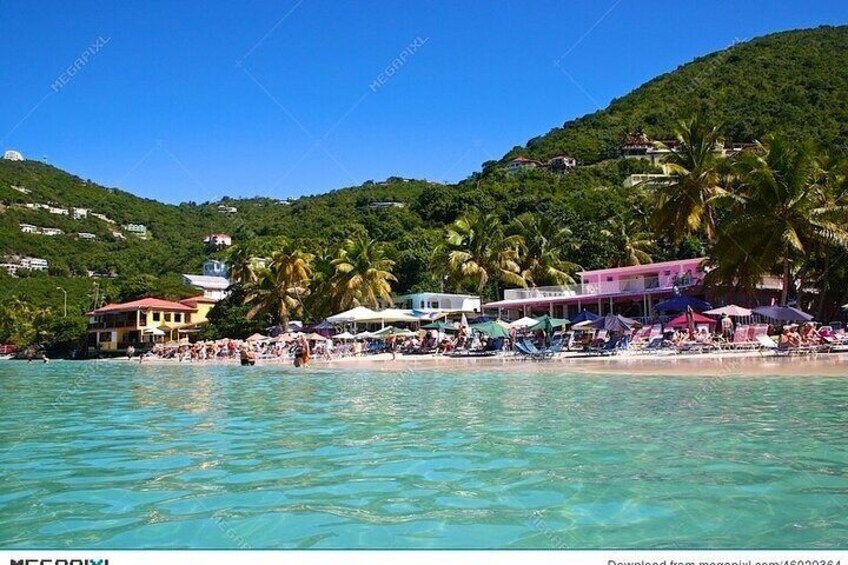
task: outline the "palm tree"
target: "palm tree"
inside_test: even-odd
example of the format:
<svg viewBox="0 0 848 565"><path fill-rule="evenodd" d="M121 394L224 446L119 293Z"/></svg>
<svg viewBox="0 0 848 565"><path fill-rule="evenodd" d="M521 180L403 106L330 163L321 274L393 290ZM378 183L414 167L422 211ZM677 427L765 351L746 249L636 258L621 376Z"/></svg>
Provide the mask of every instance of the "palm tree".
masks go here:
<svg viewBox="0 0 848 565"><path fill-rule="evenodd" d="M729 195L722 185L726 159L716 151L718 144L722 143L717 127L709 127L698 116L681 123L676 133L677 145L667 156L662 166L666 178L659 181L650 182L646 185L653 190L656 206L653 221L659 230L669 231L678 242L683 236L705 231L709 241L714 242L716 238L716 220L714 206L717 200Z"/></svg>
<svg viewBox="0 0 848 565"><path fill-rule="evenodd" d="M312 278L309 293L305 305L310 318L314 320L323 319L338 310L336 297L334 293L334 285L336 273L336 268L332 261L338 258L338 250L333 251L325 247L314 254L312 265Z"/></svg>
<svg viewBox="0 0 848 565"><path fill-rule="evenodd" d="M568 228L557 224L549 215L527 212L514 219L507 233L521 237L520 254L521 276L529 283L535 286L571 284L575 282L571 275L581 267L567 260L564 255L567 250L575 250L578 246L574 240L572 231Z"/></svg>
<svg viewBox="0 0 848 565"><path fill-rule="evenodd" d="M608 220L608 227L602 230L601 235L608 243L613 253L609 267L635 266L653 262L649 252L654 248L654 241L651 234L643 229L639 222L634 219L626 220L620 217L615 217Z"/></svg>
<svg viewBox="0 0 848 565"><path fill-rule="evenodd" d="M257 279L264 262L263 260L255 256L254 250L245 245L236 245L231 248L228 257L228 261L230 268L230 277L233 282L246 284L255 283Z"/></svg>
<svg viewBox="0 0 848 565"><path fill-rule="evenodd" d="M384 245L366 237L345 240L339 252L338 257L331 262L336 272L332 280L332 293L338 308L343 309L359 306L377 308L381 299L386 302L391 302L391 282L398 281L392 272L395 262L387 258Z"/></svg>
<svg viewBox="0 0 848 565"><path fill-rule="evenodd" d="M519 235L505 235L501 222L495 215L473 212L462 216L447 228L444 240L436 247L433 257L434 269L440 274L446 275L455 285L471 284L481 298L483 291L491 278L495 283L502 282L526 287L526 282L520 274L519 251L522 241Z"/></svg>
<svg viewBox="0 0 848 565"><path fill-rule="evenodd" d="M304 252L287 243L283 248L273 253L266 267L258 271L256 281L246 284L246 294L245 303L252 307L247 314L247 319L252 319L258 315L271 314L283 327L287 327L291 314L301 312L304 299L307 293L312 272L311 268L312 254Z"/></svg>
<svg viewBox="0 0 848 565"><path fill-rule="evenodd" d="M784 136L771 136L765 145L759 145L758 150L745 154L738 163L738 175L741 200L732 210L713 253L719 264L745 266L747 285L764 274L779 270L782 280L781 303L785 304L796 273L817 250L836 247L848 250L848 238L846 206L836 201L832 190L828 189L819 160L811 143L793 143Z"/></svg>

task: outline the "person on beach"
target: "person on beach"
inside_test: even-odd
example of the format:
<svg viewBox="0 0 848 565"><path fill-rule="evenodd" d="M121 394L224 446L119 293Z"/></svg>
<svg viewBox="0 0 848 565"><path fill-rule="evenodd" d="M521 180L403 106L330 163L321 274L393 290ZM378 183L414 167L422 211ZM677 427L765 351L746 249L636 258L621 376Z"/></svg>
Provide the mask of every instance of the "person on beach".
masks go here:
<svg viewBox="0 0 848 565"><path fill-rule="evenodd" d="M133 345L128 345L127 350L127 359L130 360L132 359L135 353L135 349Z"/></svg>
<svg viewBox="0 0 848 565"><path fill-rule="evenodd" d="M392 360L396 360L397 336L393 334L388 337L387 346L389 351L392 355Z"/></svg>
<svg viewBox="0 0 848 565"><path fill-rule="evenodd" d="M734 333L734 324L731 318L726 314L722 315L721 323L722 335L728 342L732 340Z"/></svg>

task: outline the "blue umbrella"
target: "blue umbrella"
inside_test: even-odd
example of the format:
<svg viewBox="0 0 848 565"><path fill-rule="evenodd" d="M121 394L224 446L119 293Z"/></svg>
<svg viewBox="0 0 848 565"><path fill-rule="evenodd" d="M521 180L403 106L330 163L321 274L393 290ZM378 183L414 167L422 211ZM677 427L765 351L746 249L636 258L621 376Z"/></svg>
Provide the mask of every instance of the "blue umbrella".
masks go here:
<svg viewBox="0 0 848 565"><path fill-rule="evenodd" d="M700 312L712 309L710 304L702 300L695 298L681 295L659 303L653 308L659 312L685 312L688 308Z"/></svg>
<svg viewBox="0 0 848 565"><path fill-rule="evenodd" d="M599 317L598 315L583 309L578 315L570 319L574 324L586 321L593 321L598 319Z"/></svg>
<svg viewBox="0 0 848 565"><path fill-rule="evenodd" d="M752 309L754 313L777 321L800 322L804 322L812 320L813 316L795 308L786 306L763 306Z"/></svg>

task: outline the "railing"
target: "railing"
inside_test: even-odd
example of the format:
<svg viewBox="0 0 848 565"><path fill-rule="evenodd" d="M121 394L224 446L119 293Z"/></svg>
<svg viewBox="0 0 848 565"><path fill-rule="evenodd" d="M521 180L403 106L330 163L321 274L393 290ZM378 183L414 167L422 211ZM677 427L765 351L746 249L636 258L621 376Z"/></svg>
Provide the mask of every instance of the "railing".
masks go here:
<svg viewBox="0 0 848 565"><path fill-rule="evenodd" d="M504 291L504 300L518 300L579 297L591 297L605 295L625 294L660 289L684 288L700 284L700 279L689 277L654 277L641 278L568 285L510 289Z"/></svg>

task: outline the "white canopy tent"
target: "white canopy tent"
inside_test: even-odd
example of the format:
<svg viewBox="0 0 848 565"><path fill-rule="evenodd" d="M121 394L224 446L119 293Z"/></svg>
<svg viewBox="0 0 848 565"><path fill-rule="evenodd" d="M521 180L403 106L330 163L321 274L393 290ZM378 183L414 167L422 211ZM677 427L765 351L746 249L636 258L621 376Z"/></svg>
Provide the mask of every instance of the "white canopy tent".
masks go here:
<svg viewBox="0 0 848 565"><path fill-rule="evenodd" d="M538 320L530 317L524 317L519 319L508 324L508 327L511 328L521 329L529 327L538 323Z"/></svg>
<svg viewBox="0 0 848 565"><path fill-rule="evenodd" d="M379 322L382 326L387 323L402 322L420 322L429 319L416 316L409 310L405 310L393 308L389 308L379 311L375 311L365 307L360 306L338 314L328 317L326 321L333 324L354 323L375 323Z"/></svg>

